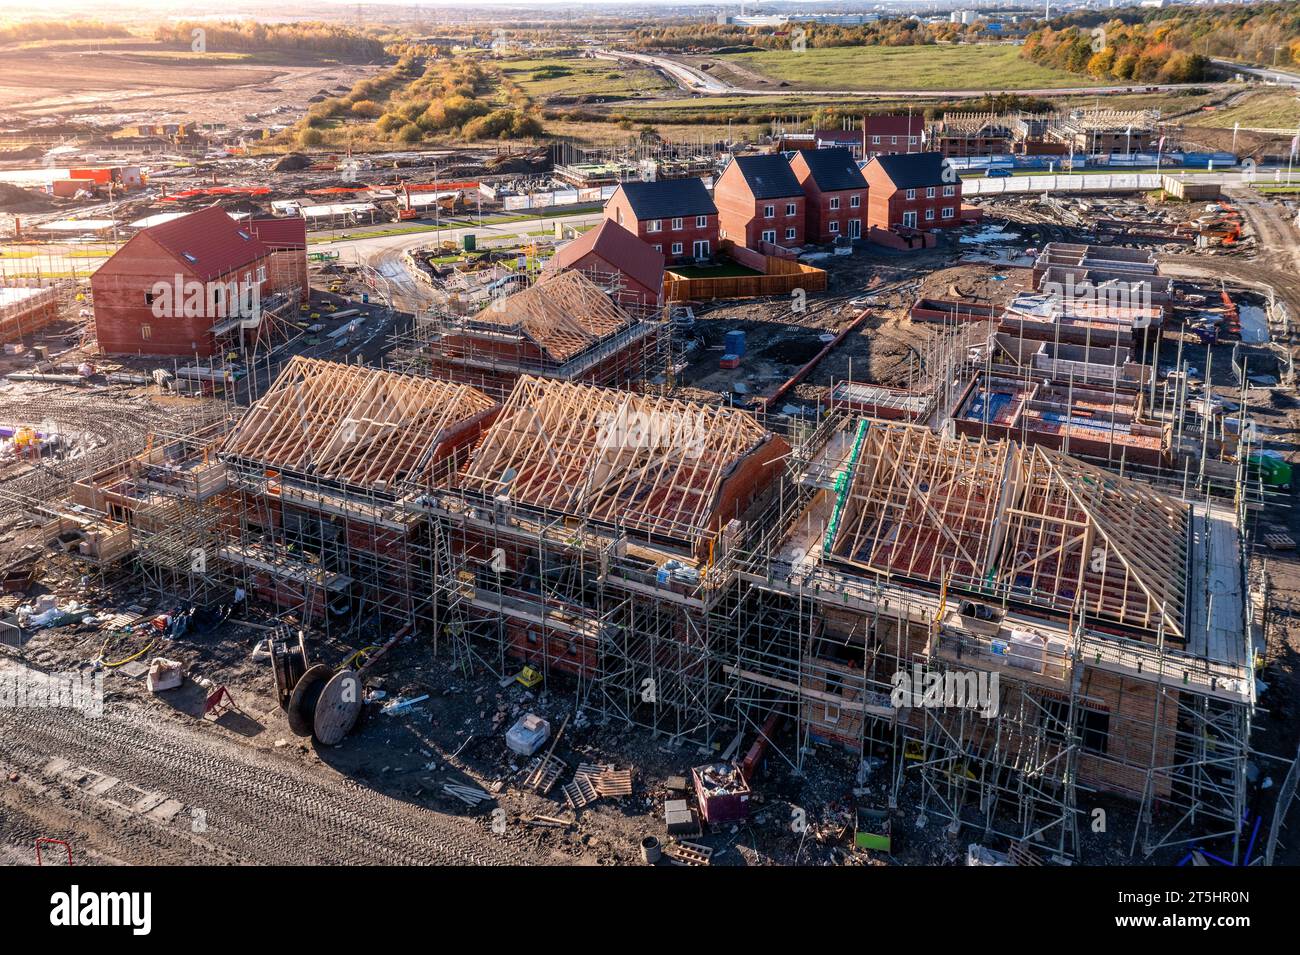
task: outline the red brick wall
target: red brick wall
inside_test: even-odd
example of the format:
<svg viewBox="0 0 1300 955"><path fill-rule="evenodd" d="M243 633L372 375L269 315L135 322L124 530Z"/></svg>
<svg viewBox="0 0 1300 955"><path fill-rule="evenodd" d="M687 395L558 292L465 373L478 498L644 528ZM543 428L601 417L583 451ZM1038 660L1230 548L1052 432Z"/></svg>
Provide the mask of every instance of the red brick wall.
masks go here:
<svg viewBox="0 0 1300 955"><path fill-rule="evenodd" d="M810 243L825 244L832 242L840 235L850 236L850 220L857 219L860 225L859 237L865 237L868 230L867 218L868 206L868 188L822 192L801 157L796 157L792 164L792 168L805 191L805 240ZM851 196L859 196L860 204L856 209L851 206ZM839 198L839 209L831 209L831 198ZM839 232L831 232L830 225L832 221L839 222Z"/></svg>
<svg viewBox="0 0 1300 955"><path fill-rule="evenodd" d="M714 201L719 210L720 234L738 245L758 249L764 231L773 229L776 233L775 244L787 247L801 245L805 242L806 212L804 196L761 200L755 199L737 165L732 162L715 187ZM774 216L769 219L764 217L763 212L766 205L773 206ZM786 206L792 202L795 206L794 215L786 215ZM794 236L788 239L785 232L789 227L795 230Z"/></svg>
<svg viewBox="0 0 1300 955"><path fill-rule="evenodd" d="M683 216L681 229L672 229L672 219L659 220L661 228L657 231L650 231L651 220L637 220L621 190L607 202L604 211L605 218L613 220L662 253L669 264L678 264L692 260L695 240L708 241L710 255L717 253L719 238L719 216L712 214L705 216L706 224L703 228L696 226L696 216ZM672 248L675 243L682 243L681 253L673 253Z"/></svg>
<svg viewBox="0 0 1300 955"><path fill-rule="evenodd" d="M885 229L903 225L904 212L917 211L915 228L921 229L961 225L961 182L951 184L954 188L954 196L943 196L943 184L934 185L935 197L931 199L926 197L926 187L917 187L914 199L907 199L905 190L895 190L891 181L872 166L868 166L869 189L867 221L870 227ZM950 219L945 219L941 215L944 207L953 209ZM933 209L934 219L926 220L926 209Z"/></svg>

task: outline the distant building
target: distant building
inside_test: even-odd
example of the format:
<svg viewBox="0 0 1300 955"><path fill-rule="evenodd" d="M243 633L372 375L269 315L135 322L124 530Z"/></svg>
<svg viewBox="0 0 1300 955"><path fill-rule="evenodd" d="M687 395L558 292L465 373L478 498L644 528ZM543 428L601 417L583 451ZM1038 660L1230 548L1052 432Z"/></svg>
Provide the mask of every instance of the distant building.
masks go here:
<svg viewBox="0 0 1300 955"><path fill-rule="evenodd" d="M869 159L879 155L891 155L900 153L919 152L923 147L925 123L922 115L881 115L864 117L862 123L863 152L856 158Z"/></svg>
<svg viewBox="0 0 1300 955"><path fill-rule="evenodd" d="M622 183L604 206L604 217L624 227L665 257L670 264L708 258L716 252L719 239L719 215L717 207L700 178Z"/></svg>
<svg viewBox="0 0 1300 955"><path fill-rule="evenodd" d="M1158 114L1153 111L1119 111L1102 109L1076 112L1052 125L1045 132L1047 140L1064 145L1069 152L1085 155L1127 154L1155 151L1159 142Z"/></svg>
<svg viewBox="0 0 1300 955"><path fill-rule="evenodd" d="M1013 135L1009 122L996 114L988 113L950 113L931 125L926 135L925 149L936 152L946 157L984 157L1010 154Z"/></svg>
<svg viewBox="0 0 1300 955"><path fill-rule="evenodd" d="M715 200L719 208L720 237L756 251L771 253L764 245L788 248L800 246L805 242L805 194L788 161L779 153L736 157L727 166L715 185Z"/></svg>
<svg viewBox="0 0 1300 955"><path fill-rule="evenodd" d="M934 152L919 153L877 157L866 164L863 171L869 190L867 219L869 228L888 230L899 229L926 229L959 225L961 221L961 183L959 177L952 175L941 154Z"/></svg>
<svg viewBox="0 0 1300 955"><path fill-rule="evenodd" d="M841 148L798 151L791 160L791 168L805 193L805 240L820 244L831 243L842 236L852 239L863 237L866 219L868 188L866 180L849 150Z"/></svg>

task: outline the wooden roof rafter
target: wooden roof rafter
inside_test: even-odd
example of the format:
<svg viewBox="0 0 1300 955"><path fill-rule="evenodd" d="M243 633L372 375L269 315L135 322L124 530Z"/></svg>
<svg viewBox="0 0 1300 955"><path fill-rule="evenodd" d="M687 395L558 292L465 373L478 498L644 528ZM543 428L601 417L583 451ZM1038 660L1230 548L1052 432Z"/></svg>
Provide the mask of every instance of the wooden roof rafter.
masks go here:
<svg viewBox="0 0 1300 955"><path fill-rule="evenodd" d="M563 363L603 340L635 324L636 320L610 298L603 289L579 270L564 270L546 274L534 285L491 303L473 317L471 324L496 326L526 336L555 362Z"/></svg>
<svg viewBox="0 0 1300 955"><path fill-rule="evenodd" d="M737 410L525 375L519 380L492 427L483 436L459 478L463 488L491 496L505 495L519 504L635 529L644 533L689 542L699 540L711 526L723 481L742 460L770 437L750 416Z"/></svg>
<svg viewBox="0 0 1300 955"><path fill-rule="evenodd" d="M386 487L393 481L422 477L438 443L450 428L493 407L492 399L471 386L296 356L230 433L220 449L224 456L242 459L262 468L358 486Z"/></svg>
<svg viewBox="0 0 1300 955"><path fill-rule="evenodd" d="M937 584L946 577L959 586L1005 593L1009 597L1103 618L1181 638L1186 586L1186 552L1190 532L1187 504L1142 483L1116 475L1056 451L979 438L940 436L919 425L873 421L855 464L842 516L831 549L834 556L879 573L918 578Z"/></svg>

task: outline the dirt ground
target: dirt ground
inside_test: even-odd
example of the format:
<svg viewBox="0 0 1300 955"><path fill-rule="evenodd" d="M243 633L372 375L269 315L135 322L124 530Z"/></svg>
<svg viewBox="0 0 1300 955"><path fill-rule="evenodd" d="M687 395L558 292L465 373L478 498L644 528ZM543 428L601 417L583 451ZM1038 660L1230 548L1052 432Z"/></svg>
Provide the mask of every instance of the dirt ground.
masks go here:
<svg viewBox="0 0 1300 955"><path fill-rule="evenodd" d="M366 705L359 728L335 748L294 737L275 699L270 664L252 657L272 621L252 609L219 623L214 608L203 608L189 633L170 641L149 628L152 616L186 609L178 602L157 599L137 582L102 581L51 558L38 574L39 588L93 607L96 620L37 631L19 654L0 655L2 667L92 673L105 660L106 711L99 718L68 710L0 710L0 860L30 865L37 837L67 839L76 863L312 863L633 864L646 835L667 840L662 807L668 798L687 798L674 779L719 756L719 749L684 745L604 719L595 699L581 697L565 677L532 691L481 663L458 669L450 648L421 640L398 644L367 676L367 689L385 694ZM686 394L732 393L740 404L782 382L867 307L867 321L816 367L788 401L811 406L835 379L861 380L906 384L931 327L911 324L906 313L917 297L962 295L999 304L1028 284L1028 269L1012 263L1027 244L1064 236L1052 223L1023 221L1007 229L1014 239L962 244L957 235L919 256L864 250L829 262L831 287L798 311L786 300L721 305L697 313L698 346L684 377ZM750 820L721 827L690 840L713 849L713 865L824 864L961 864L972 833L953 834L918 809L922 795L916 782L905 784L894 820L894 850L889 857L851 848L853 805L887 805L887 773L870 761L859 785L857 756L820 746L800 770L771 755L757 777ZM1298 733L1300 567L1293 553L1262 553L1274 596L1257 743L1261 751L1290 759ZM556 727L569 720L555 752L572 769L584 761L633 770L633 793L572 811L554 790L544 797L520 786L525 763L506 750L503 732L524 713L538 713ZM85 432L166 427L175 411L137 388L78 395L75 406ZM1177 862L1180 848L1145 859L1128 855L1133 805L1090 798L1108 808L1113 836L1082 831L1082 858L1091 863ZM1293 457L1300 448L1300 403L1272 389L1255 389L1249 406L1275 443ZM142 651L184 662L190 679L182 689L154 696L128 660ZM1185 257L1213 274L1226 267L1272 277L1290 297L1294 271L1278 253L1252 258ZM312 658L335 666L385 635L364 628L345 638L312 637ZM0 412L61 398L56 389L40 386L0 392ZM725 332L746 331L746 358L735 373L717 369ZM206 691L226 686L238 708L215 720L202 716ZM491 797L472 808L443 789L448 783L477 786ZM23 519L0 545L18 549L31 542L36 518ZM1284 524L1300 538L1300 513L1271 508L1263 519ZM1214 384L1231 393L1227 353L1219 346ZM1257 778L1279 782L1285 766L1259 757ZM1252 789L1252 812L1268 813L1268 789ZM395 715L383 705L428 694L429 698ZM1287 237L1271 219L1255 228L1279 241ZM0 611L12 611L18 597L0 596ZM961 236L1005 225L998 219Z"/></svg>
<svg viewBox="0 0 1300 955"><path fill-rule="evenodd" d="M293 119L312 96L336 86L348 87L377 68L350 64L289 62L271 64L242 62L195 54L164 62L150 56L159 51L151 46L136 48L83 46L0 51L0 112L27 118L96 115L101 122L116 118L125 123L155 117L172 122L205 123L230 122L233 96L241 113L268 112L280 105L294 108Z"/></svg>

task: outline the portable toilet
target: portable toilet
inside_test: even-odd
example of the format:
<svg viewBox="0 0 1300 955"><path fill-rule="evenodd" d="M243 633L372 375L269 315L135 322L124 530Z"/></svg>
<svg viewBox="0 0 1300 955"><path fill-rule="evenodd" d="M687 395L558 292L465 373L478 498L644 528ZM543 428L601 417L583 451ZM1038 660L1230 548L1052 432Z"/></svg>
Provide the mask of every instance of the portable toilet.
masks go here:
<svg viewBox="0 0 1300 955"><path fill-rule="evenodd" d="M724 348L724 353L738 357L743 357L745 352L745 333L741 330L731 330L726 333Z"/></svg>

